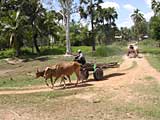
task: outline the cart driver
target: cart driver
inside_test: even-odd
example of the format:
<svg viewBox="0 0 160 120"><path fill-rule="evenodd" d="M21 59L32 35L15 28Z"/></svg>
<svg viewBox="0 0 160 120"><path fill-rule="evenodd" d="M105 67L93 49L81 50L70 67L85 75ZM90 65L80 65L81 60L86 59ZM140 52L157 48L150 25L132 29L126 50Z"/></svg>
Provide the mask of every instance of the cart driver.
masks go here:
<svg viewBox="0 0 160 120"><path fill-rule="evenodd" d="M75 58L76 61L83 65L86 63L85 57L84 56L81 50L80 49L76 52L78 52L78 54Z"/></svg>

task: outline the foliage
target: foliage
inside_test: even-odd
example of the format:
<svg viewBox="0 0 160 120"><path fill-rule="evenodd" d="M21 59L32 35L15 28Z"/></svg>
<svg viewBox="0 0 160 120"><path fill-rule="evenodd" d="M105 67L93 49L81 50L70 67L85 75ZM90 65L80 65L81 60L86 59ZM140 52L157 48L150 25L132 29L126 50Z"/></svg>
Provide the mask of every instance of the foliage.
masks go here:
<svg viewBox="0 0 160 120"><path fill-rule="evenodd" d="M146 21L143 14L139 12L141 11L138 9L137 8L131 16L132 19L134 23L134 25L133 29L136 37L138 39L142 38L147 32L146 29L147 31L147 26Z"/></svg>
<svg viewBox="0 0 160 120"><path fill-rule="evenodd" d="M160 50L158 51L157 49L157 55L154 50L153 54L151 54L148 56L147 57L148 60L153 67L159 71L160 71L160 61L159 63L160 59ZM155 56L155 54L156 54L156 55Z"/></svg>
<svg viewBox="0 0 160 120"><path fill-rule="evenodd" d="M70 28L70 35L71 45L74 46L89 45L87 46L91 45L91 39L89 37L89 32L87 26L81 27L79 23L75 24L77 23L72 22Z"/></svg>
<svg viewBox="0 0 160 120"><path fill-rule="evenodd" d="M95 44L94 31L95 27L97 24L102 22L101 18L100 17L101 12L100 14L102 7L101 9L100 3L103 3L103 1L101 0L96 1L98 0L81 0L80 3L79 10L81 18L83 18L87 19L89 16L91 25L91 31L90 36L92 37L90 37L92 41L92 51L95 51Z"/></svg>
<svg viewBox="0 0 160 120"><path fill-rule="evenodd" d="M14 56L14 52L16 52L12 49L5 49L7 50L0 51L0 59L4 58L13 57Z"/></svg>
<svg viewBox="0 0 160 120"><path fill-rule="evenodd" d="M150 31L153 38L160 41L160 17L159 16L155 16L151 18L150 23Z"/></svg>
<svg viewBox="0 0 160 120"><path fill-rule="evenodd" d="M157 54L157 55L160 54L160 50L157 45L157 41L156 41L152 39L147 39L149 40L145 40L139 43L140 47L140 52L144 53Z"/></svg>
<svg viewBox="0 0 160 120"><path fill-rule="evenodd" d="M97 52L93 53L93 57L94 56L106 57L111 56L118 55L123 53L123 49L119 48L121 47L113 46L99 46L96 51Z"/></svg>

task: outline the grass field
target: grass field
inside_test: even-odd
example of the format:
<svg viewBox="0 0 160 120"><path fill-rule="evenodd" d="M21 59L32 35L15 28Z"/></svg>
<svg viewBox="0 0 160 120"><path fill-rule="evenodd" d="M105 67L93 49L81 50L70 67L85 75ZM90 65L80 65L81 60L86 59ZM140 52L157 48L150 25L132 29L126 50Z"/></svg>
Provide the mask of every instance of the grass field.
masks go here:
<svg viewBox="0 0 160 120"><path fill-rule="evenodd" d="M14 65L12 64L8 64L5 59L0 59L0 67L1 65L0 71L2 71L0 77L0 90L5 89L13 89L13 88L17 89L21 87L28 86L36 85L40 85L44 84L44 79L42 78L36 79L35 77L35 73L38 67L40 70L45 68L47 66L51 66L57 63L59 63L65 61L73 61L74 57L65 57L62 55L45 55L43 56L31 57L25 58L26 61ZM73 50L74 55L77 51L77 50L81 48L84 53L86 57L87 62L106 63L115 61L118 62L122 62L122 57L121 59L122 54L114 54L116 53L114 52L118 50L119 52L121 51L118 47L117 49L114 47L102 47L102 50L107 52L104 53L108 53L104 57L98 54L99 53L94 53L94 55L89 51L91 51L91 47L87 47L81 46L83 47L74 47ZM74 79L76 78L74 74L71 76L73 80ZM98 50L101 51L101 47L98 48ZM122 53L124 51L120 52Z"/></svg>

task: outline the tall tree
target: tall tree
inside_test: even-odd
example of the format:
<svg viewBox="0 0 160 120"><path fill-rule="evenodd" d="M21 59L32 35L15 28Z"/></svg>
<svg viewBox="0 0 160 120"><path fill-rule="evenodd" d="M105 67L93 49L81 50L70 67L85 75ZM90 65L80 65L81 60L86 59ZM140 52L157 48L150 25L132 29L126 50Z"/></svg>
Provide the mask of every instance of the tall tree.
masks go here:
<svg viewBox="0 0 160 120"><path fill-rule="evenodd" d="M101 0L80 0L80 5L79 9L81 18L83 18L87 19L88 15L90 18L91 27L91 31L92 47L92 51L95 51L95 46L94 31L94 24L98 24L96 23L101 22L101 18L100 20L97 16L101 15L99 13L98 15L98 10L100 13L101 8L100 4L104 2Z"/></svg>
<svg viewBox="0 0 160 120"><path fill-rule="evenodd" d="M109 41L114 38L114 33L116 26L115 21L118 17L118 15L115 9L116 8L114 8L108 7L110 8L106 8L102 9L104 18L104 20L106 23L104 27L105 27L107 41L106 42L107 45L107 42L111 42Z"/></svg>
<svg viewBox="0 0 160 120"><path fill-rule="evenodd" d="M58 0L58 1L60 4L61 8L62 8L60 13L63 15L63 20L65 25L66 33L66 54L72 53L71 52L71 46L69 33L70 31L70 20L72 8L73 2L73 0Z"/></svg>
<svg viewBox="0 0 160 120"><path fill-rule="evenodd" d="M155 0L152 0L151 5L151 7L154 12L154 16L160 16L160 2Z"/></svg>
<svg viewBox="0 0 160 120"><path fill-rule="evenodd" d="M158 1L152 0L152 2L151 7L154 12L154 16L150 19L150 31L152 38L157 39L155 40L159 41L159 48L160 46L160 2Z"/></svg>
<svg viewBox="0 0 160 120"><path fill-rule="evenodd" d="M142 30L141 32L142 28L141 30L142 26L142 23L143 25L145 21L146 23L145 17L144 19L142 12L141 14L139 9L135 9L137 10L134 10L134 12L131 16L132 19L134 23L135 31L137 38L137 39L141 38L142 34Z"/></svg>
<svg viewBox="0 0 160 120"><path fill-rule="evenodd" d="M24 14L28 16L28 21L32 28L32 33L33 47L34 45L38 54L40 53L40 50L38 46L37 38L40 33L41 35L41 31L39 27L40 26L39 22L40 24L41 19L43 19L45 10L42 6L42 3L41 5L40 0L25 0L23 3L22 7Z"/></svg>
<svg viewBox="0 0 160 120"><path fill-rule="evenodd" d="M20 49L23 45L24 34L25 24L27 20L26 16L23 13L21 9L22 1L17 1L12 0L8 1L2 1L1 6L1 18L0 18L2 29L3 27L3 33L7 35L10 40L10 45L14 47L16 51L16 56L19 56L20 54Z"/></svg>

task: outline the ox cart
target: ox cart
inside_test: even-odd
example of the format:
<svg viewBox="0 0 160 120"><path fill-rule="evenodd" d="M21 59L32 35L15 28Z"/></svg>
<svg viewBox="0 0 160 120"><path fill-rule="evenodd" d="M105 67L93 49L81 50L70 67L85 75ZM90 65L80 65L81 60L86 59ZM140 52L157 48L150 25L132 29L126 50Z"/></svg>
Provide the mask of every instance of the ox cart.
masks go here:
<svg viewBox="0 0 160 120"><path fill-rule="evenodd" d="M96 63L98 64L94 63L87 63L81 66L81 74L84 80L85 78L87 80L89 76L89 71L93 71L93 76L95 80L99 80L103 79L103 69L111 68L115 68L119 67L119 66L118 62L113 62L109 63Z"/></svg>

